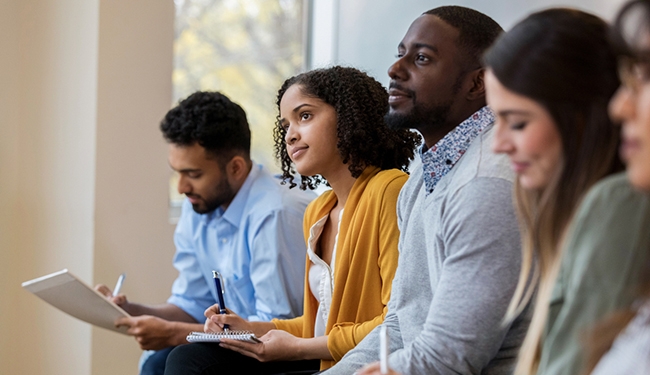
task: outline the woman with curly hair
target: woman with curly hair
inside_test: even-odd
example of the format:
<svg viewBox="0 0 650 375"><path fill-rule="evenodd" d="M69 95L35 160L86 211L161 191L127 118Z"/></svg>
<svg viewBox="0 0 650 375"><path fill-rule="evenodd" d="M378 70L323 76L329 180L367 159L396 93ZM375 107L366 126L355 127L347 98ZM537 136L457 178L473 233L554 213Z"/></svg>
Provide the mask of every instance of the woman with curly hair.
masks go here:
<svg viewBox="0 0 650 375"><path fill-rule="evenodd" d="M308 72L288 79L279 90L277 101L279 113L274 133L276 157L280 160L285 181L295 188L295 172L300 174L300 189L313 189L320 183L326 182L331 188L309 205L304 217L304 229L307 246L304 305L303 315L294 319L253 322L233 314L219 314L219 305L207 309L205 331L221 332L226 323L231 329L252 331L262 340L260 344L225 339L219 344L192 344L179 347L170 353L165 374L222 374L231 372L269 374L299 369L317 371L320 359L320 370L328 369L384 320L398 257L397 247L399 232L397 227L396 204L399 191L407 179L406 170L420 137L406 129L390 130L383 119L388 109L388 94L380 83L357 69L337 66Z"/></svg>

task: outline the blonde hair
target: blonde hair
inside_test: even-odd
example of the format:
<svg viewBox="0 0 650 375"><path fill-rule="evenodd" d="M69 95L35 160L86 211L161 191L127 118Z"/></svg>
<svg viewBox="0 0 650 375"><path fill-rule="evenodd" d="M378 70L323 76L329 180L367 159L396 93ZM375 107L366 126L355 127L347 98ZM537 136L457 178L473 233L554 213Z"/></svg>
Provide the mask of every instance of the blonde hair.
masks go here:
<svg viewBox="0 0 650 375"><path fill-rule="evenodd" d="M548 304L560 265L562 242L575 210L588 189L601 178L623 168L616 154L619 135L608 116L607 107L609 100L620 84L617 74L616 57L608 43L608 26L602 19L579 10L554 8L532 14L501 36L485 56L486 64L505 87L540 104L549 112L560 135L562 150L562 161L546 186L536 191L525 190L516 182L514 198L522 231L522 264L518 284L506 315L507 323L516 318L533 299L535 303L531 325L520 350L515 375L535 374L540 363L542 338L548 314Z"/></svg>
<svg viewBox="0 0 650 375"><path fill-rule="evenodd" d="M611 155L609 162L578 169L566 167L567 162L563 161L557 168L548 185L540 191L524 190L517 180L515 184L515 202L522 231L522 265L517 286L507 311L505 321L510 322L518 316L534 297L534 311L528 331L520 350L514 375L529 375L536 374L540 362L543 334L547 319L550 299L560 267L564 239L575 211L588 189L600 179L618 169L610 163L615 156Z"/></svg>
<svg viewBox="0 0 650 375"><path fill-rule="evenodd" d="M549 185L542 191L528 191L522 188L517 181L515 185L515 195L517 211L522 228L522 264L518 284L506 314L506 321L512 321L518 316L529 302L534 298L534 309L532 319L527 334L521 347L515 371L516 375L535 374L541 357L541 342L548 312L548 305L559 267L561 242L579 197L560 197L560 177L564 168L559 166Z"/></svg>

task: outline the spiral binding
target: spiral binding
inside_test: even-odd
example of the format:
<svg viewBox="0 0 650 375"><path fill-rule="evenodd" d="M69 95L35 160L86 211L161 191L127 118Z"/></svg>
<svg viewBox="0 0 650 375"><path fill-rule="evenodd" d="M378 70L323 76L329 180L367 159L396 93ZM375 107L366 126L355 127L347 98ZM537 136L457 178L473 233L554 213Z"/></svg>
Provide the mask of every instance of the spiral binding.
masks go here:
<svg viewBox="0 0 650 375"><path fill-rule="evenodd" d="M221 339L230 339L242 341L253 342L257 343L261 342L252 332L248 331L228 331L230 332L215 333L195 332L191 332L187 337L187 342L220 342Z"/></svg>

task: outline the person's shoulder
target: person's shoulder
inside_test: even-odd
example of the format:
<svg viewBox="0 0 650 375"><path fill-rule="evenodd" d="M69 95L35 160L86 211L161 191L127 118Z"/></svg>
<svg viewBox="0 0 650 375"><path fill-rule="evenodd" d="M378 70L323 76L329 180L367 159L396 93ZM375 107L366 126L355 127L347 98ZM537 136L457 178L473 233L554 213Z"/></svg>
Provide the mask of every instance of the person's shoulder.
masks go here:
<svg viewBox="0 0 650 375"><path fill-rule="evenodd" d="M301 190L298 186L292 188L289 183L283 183L280 177L270 173L266 168L262 167L259 171L254 181L253 181L249 195L249 200L259 209L261 205L268 210L303 209L317 196L314 192Z"/></svg>
<svg viewBox="0 0 650 375"><path fill-rule="evenodd" d="M304 218L305 221L310 223L314 222L322 217L326 213L324 212L329 212L328 207L332 206L335 199L336 201L336 197L331 189L325 191L309 203L305 211Z"/></svg>
<svg viewBox="0 0 650 375"><path fill-rule="evenodd" d="M367 189L375 190L380 191L384 191L388 189L393 189L397 188L399 190L405 184L409 177L407 173L398 169L389 169L380 171L369 180Z"/></svg>
<svg viewBox="0 0 650 375"><path fill-rule="evenodd" d="M599 227L607 223L618 228L623 228L630 225L634 225L634 222L645 222L650 221L650 196L634 189L627 178L626 173L622 172L604 178L589 189L579 206L573 220L573 225L577 227L583 227L589 232L594 232L588 228Z"/></svg>
<svg viewBox="0 0 650 375"><path fill-rule="evenodd" d="M501 180L511 184L514 180L515 176L508 159L506 155L494 153L491 148L492 139L494 135L492 126L490 126L473 140L469 147L464 155L450 173L450 183L453 190L459 189L477 179L482 180L486 179L497 180Z"/></svg>
<svg viewBox="0 0 650 375"><path fill-rule="evenodd" d="M648 200L648 197L644 194L634 189L630 183L625 172L621 172L604 178L594 185L587 193L584 200L584 204L594 204L603 203L609 206L617 202L634 201L643 202Z"/></svg>
<svg viewBox="0 0 650 375"><path fill-rule="evenodd" d="M388 169L379 171L369 178L359 199L367 204L389 204L394 206L402 189L409 178L409 175L405 172L398 169Z"/></svg>
<svg viewBox="0 0 650 375"><path fill-rule="evenodd" d="M515 175L510 164L508 157L504 154L498 154L494 152L491 147L494 136L494 127L492 125L479 135L470 147L474 147L478 156L477 161L477 177L501 178L512 182L515 178Z"/></svg>

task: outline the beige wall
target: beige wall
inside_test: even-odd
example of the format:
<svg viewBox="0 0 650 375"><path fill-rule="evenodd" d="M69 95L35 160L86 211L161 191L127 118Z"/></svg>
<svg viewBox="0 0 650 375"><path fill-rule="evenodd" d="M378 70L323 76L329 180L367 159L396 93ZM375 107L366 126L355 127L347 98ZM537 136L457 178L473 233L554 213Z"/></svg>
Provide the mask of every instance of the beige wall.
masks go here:
<svg viewBox="0 0 650 375"><path fill-rule="evenodd" d="M103 282L112 285L120 272L126 271L128 275L123 291L133 300L161 303L167 296L175 273L171 267L173 226L167 222L167 181L170 173L166 160L166 147L156 126L170 105L173 26L173 2L156 0L2 0L0 6L0 235L0 374L135 374L140 350L131 338L91 327L57 311L22 289L20 282L66 267L88 283Z"/></svg>
<svg viewBox="0 0 650 375"><path fill-rule="evenodd" d="M3 2L2 26L11 30L2 33L3 46L2 61L3 71L2 99L3 112L11 115L2 118L2 146L11 152L1 160L3 173L1 189L4 221L7 237L3 236L1 273L6 276L1 287L10 304L3 303L2 326L10 332L1 337L2 372L9 374L30 373L87 374L90 367L90 326L80 324L37 300L19 288L21 281L66 267L76 270L80 277L88 279L92 276L94 156L95 130L93 125L95 117L96 35L97 5L92 2L61 1L23 1ZM9 50L4 52L5 41Z"/></svg>
<svg viewBox="0 0 650 375"><path fill-rule="evenodd" d="M18 286L15 281L18 270L21 266L20 261L16 229L19 228L17 215L19 211L19 203L17 198L18 184L18 136L20 113L18 106L19 100L17 91L20 81L18 75L20 65L18 59L6 58L19 53L19 41L16 35L20 32L19 27L20 7L17 2L11 2L1 1L0 6L0 42L3 52L0 56L0 371L8 373L10 359L18 354L13 341L8 339L19 332L12 322L19 314L17 310Z"/></svg>
<svg viewBox="0 0 650 375"><path fill-rule="evenodd" d="M100 2L96 170L95 252L94 273L95 281L109 284L112 288L119 273L127 272L123 290L130 300L152 303L164 302L169 295L171 284L176 274L172 266L174 248L172 240L174 226L168 223L168 181L171 173L167 161L167 147L158 128L158 124L171 105L171 82L174 9L172 1L150 0L106 0ZM132 338L124 337L93 327L93 350L92 374L135 374L140 351ZM117 366L115 358L125 361L128 365Z"/></svg>

